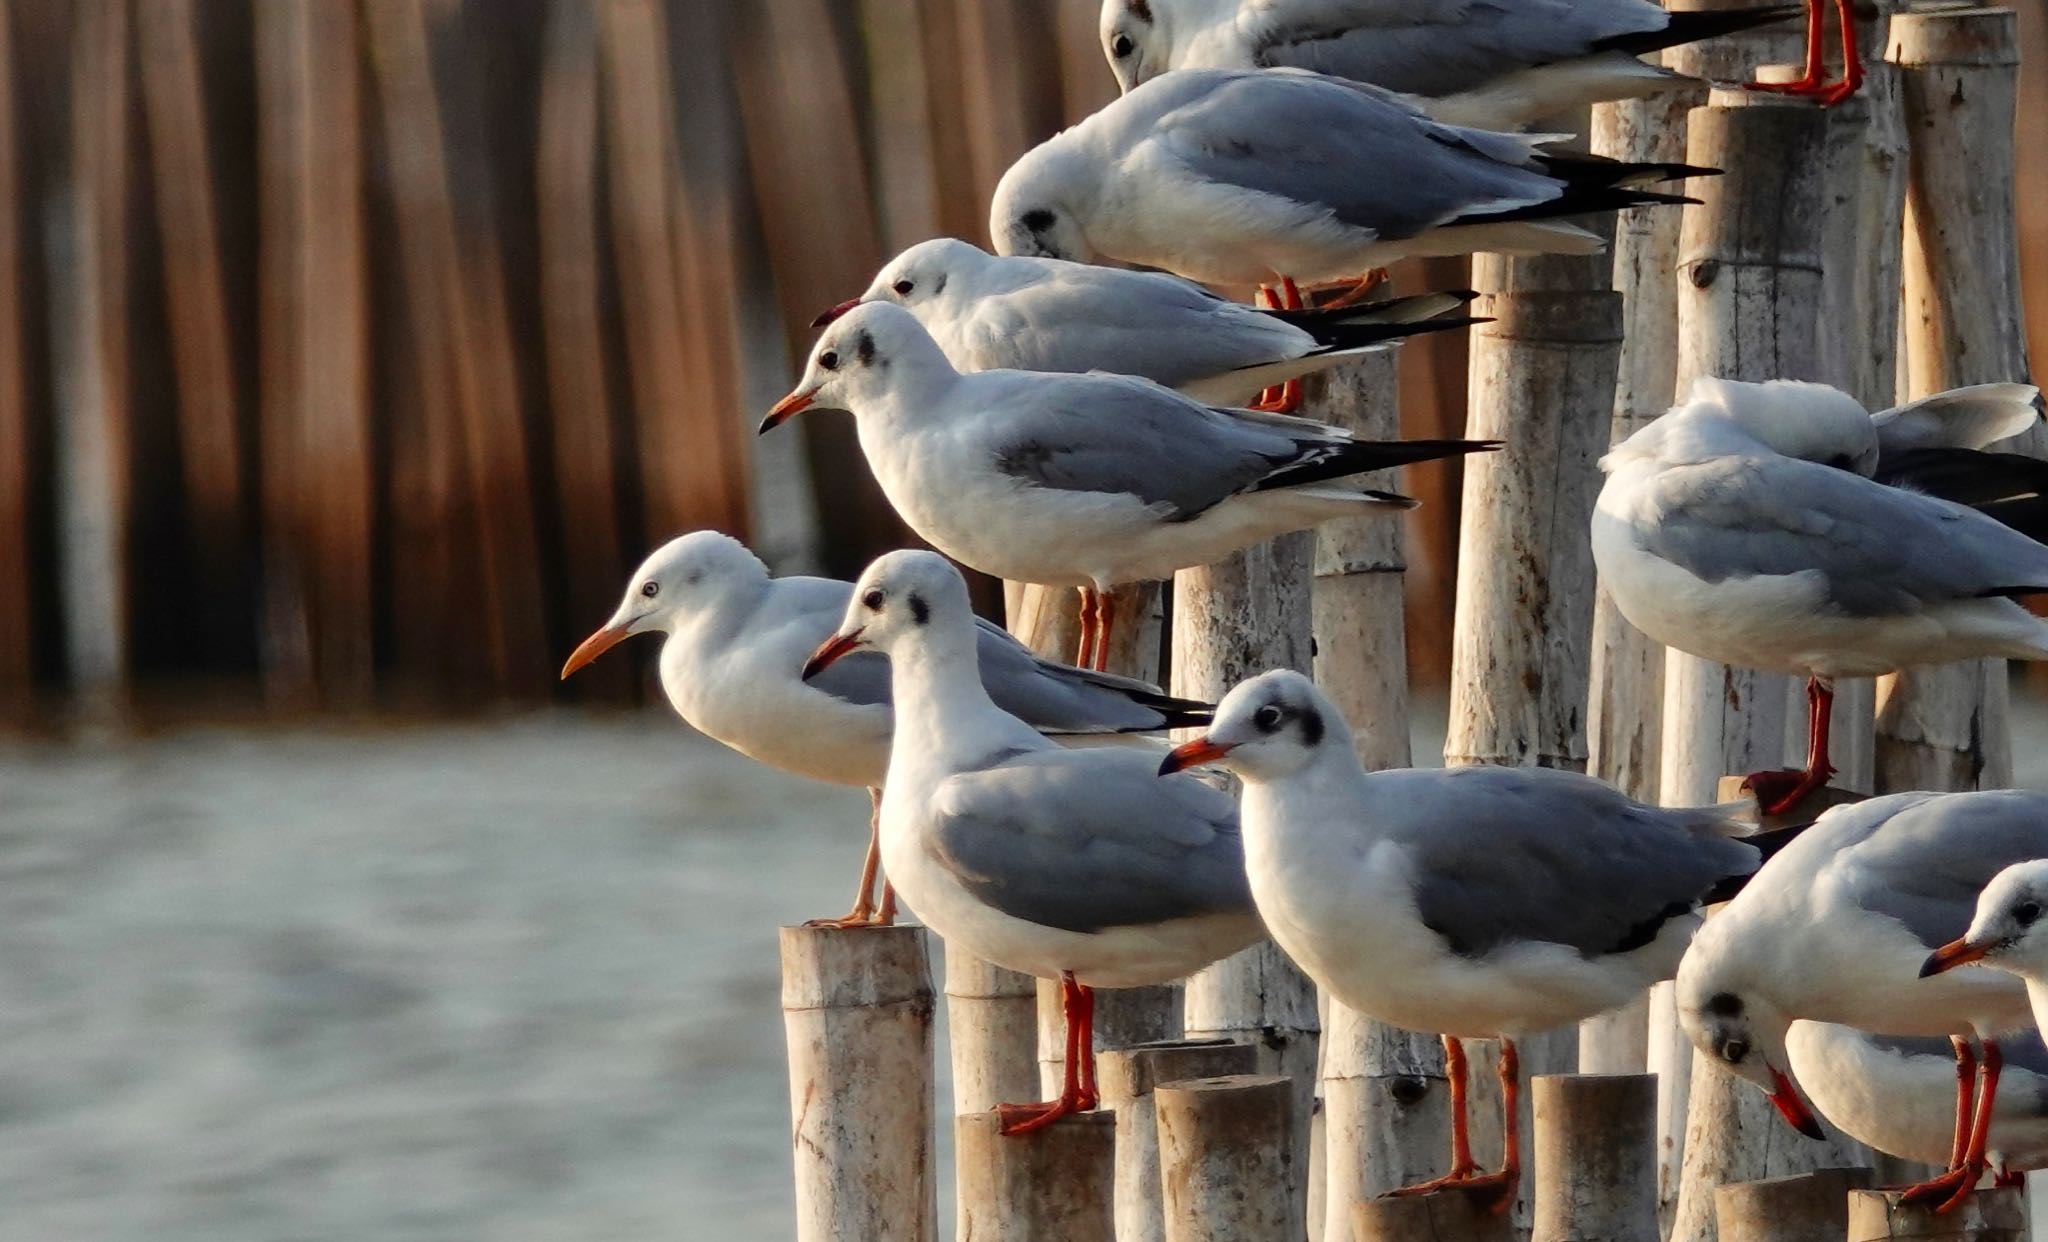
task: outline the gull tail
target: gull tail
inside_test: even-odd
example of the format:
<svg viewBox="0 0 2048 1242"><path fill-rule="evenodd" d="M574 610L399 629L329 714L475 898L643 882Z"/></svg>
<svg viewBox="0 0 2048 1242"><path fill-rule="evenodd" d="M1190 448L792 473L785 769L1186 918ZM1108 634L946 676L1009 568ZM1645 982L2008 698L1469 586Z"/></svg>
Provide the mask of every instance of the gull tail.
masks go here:
<svg viewBox="0 0 2048 1242"><path fill-rule="evenodd" d="M1797 16L1805 11L1804 4L1782 4L1730 10L1673 11L1662 29L1624 33L1592 44L1593 50L1622 52L1632 56L1645 54L1706 39L1737 33Z"/></svg>
<svg viewBox="0 0 2048 1242"><path fill-rule="evenodd" d="M1944 447L1929 447L1882 454L1875 475L1876 481L1948 500L1971 508L2040 543L2048 543L2048 461L2017 454Z"/></svg>
<svg viewBox="0 0 2048 1242"><path fill-rule="evenodd" d="M1300 442L1304 454L1265 477L1249 490L1258 491L1297 487L1418 462L1462 456L1471 453L1497 450L1503 444L1499 441L1446 440L1385 441ZM1383 503L1412 507L1415 501L1391 493L1369 492L1363 493Z"/></svg>
<svg viewBox="0 0 2048 1242"><path fill-rule="evenodd" d="M1755 833L1735 839L1754 848L1758 854L1758 868L1796 840L1805 831L1814 825L1810 822ZM1752 870L1741 874L1727 876L1718 881L1699 898L1699 905L1710 905L1731 900L1744 888L1756 871Z"/></svg>
<svg viewBox="0 0 2048 1242"><path fill-rule="evenodd" d="M1475 291L1459 290L1420 294L1336 309L1265 310L1265 314L1308 332L1325 348L1352 348L1401 337L1469 325L1473 320L1457 313L1478 297Z"/></svg>

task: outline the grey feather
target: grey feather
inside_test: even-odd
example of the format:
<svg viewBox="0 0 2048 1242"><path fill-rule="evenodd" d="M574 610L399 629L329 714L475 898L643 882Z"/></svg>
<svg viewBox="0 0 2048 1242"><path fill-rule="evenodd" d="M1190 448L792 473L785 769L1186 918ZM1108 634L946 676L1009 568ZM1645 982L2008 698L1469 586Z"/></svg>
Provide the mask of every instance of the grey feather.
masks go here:
<svg viewBox="0 0 2048 1242"><path fill-rule="evenodd" d="M2000 383L1976 385L1944 392L1872 415L1881 454L1892 454L1923 448L1983 449L2039 426L2043 420L2042 394L2038 388L2025 384Z"/></svg>
<svg viewBox="0 0 2048 1242"><path fill-rule="evenodd" d="M1845 896L1868 910L1900 921L1930 950L1965 934L1982 888L2008 864L2048 856L2048 794L2011 790L1959 795L1908 793L1876 798L1832 810L1772 864L1814 866L1817 886L1840 886Z"/></svg>

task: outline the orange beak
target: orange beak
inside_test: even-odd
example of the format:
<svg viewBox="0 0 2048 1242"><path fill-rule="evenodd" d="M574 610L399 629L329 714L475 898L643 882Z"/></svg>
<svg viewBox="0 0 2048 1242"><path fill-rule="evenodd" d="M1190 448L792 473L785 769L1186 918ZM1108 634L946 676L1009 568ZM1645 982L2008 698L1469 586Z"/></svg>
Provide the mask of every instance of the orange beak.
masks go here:
<svg viewBox="0 0 2048 1242"><path fill-rule="evenodd" d="M862 630L857 629L850 634L834 635L819 646L804 664L800 675L803 680L808 681L837 661L860 647Z"/></svg>
<svg viewBox="0 0 2048 1242"><path fill-rule="evenodd" d="M814 392L793 392L776 403L767 413L760 424L757 433L763 434L800 412L811 407L814 402Z"/></svg>
<svg viewBox="0 0 2048 1242"><path fill-rule="evenodd" d="M1807 1137L1818 1140L1824 1139L1826 1135L1810 1108L1799 1094L1789 1077L1773 1067L1772 1072L1775 1088L1769 1098L1783 1119L1796 1130Z"/></svg>
<svg viewBox="0 0 2048 1242"><path fill-rule="evenodd" d="M570 676L592 662L605 652L630 635L631 631L623 627L607 627L599 630L584 640L571 654L561 670L560 677L565 680Z"/></svg>
<svg viewBox="0 0 2048 1242"><path fill-rule="evenodd" d="M1959 938L1936 949L1927 957L1920 970L1919 977L1926 978L1960 966L1980 961L1988 955L1992 946L1988 944L1974 944L1966 938Z"/></svg>
<svg viewBox="0 0 2048 1242"><path fill-rule="evenodd" d="M1233 749L1233 745L1213 742L1205 734L1173 748L1163 759L1157 773L1163 777L1194 767L1216 762Z"/></svg>
<svg viewBox="0 0 2048 1242"><path fill-rule="evenodd" d="M856 297L837 304L818 315L809 325L814 328L821 328L835 321L862 303L863 299Z"/></svg>

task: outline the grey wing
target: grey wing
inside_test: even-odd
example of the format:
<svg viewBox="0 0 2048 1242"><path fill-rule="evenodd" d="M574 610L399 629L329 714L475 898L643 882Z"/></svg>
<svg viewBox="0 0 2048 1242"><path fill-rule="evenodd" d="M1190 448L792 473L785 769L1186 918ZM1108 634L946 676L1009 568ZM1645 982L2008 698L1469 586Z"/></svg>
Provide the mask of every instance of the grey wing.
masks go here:
<svg viewBox="0 0 2048 1242"><path fill-rule="evenodd" d="M1848 616L1873 616L1914 612L1931 604L2048 587L2048 547L1959 504L1895 489L1842 470L1786 458L1730 457L1664 470L1652 485L1651 507L1659 520L1634 524L1634 535L1645 549L1708 582L1807 573L1818 574L1828 603Z"/></svg>
<svg viewBox="0 0 2048 1242"><path fill-rule="evenodd" d="M854 585L842 580L793 575L770 581L770 604L764 606L761 616L775 616L801 647L813 647L832 635L842 620ZM838 660L808 681L808 687L857 705L889 707L891 703L891 673L886 657L872 650L860 650Z"/></svg>
<svg viewBox="0 0 2048 1242"><path fill-rule="evenodd" d="M1879 473L1884 473L1883 456L1924 448L1985 449L1998 441L2016 436L2042 424L2044 416L2042 391L2028 384L1994 383L1951 390L1872 415L1881 454Z"/></svg>
<svg viewBox="0 0 2048 1242"><path fill-rule="evenodd" d="M1415 854L1417 914L1460 956L1481 956L1495 948L1530 941L1567 945L1588 957L1634 950L1650 943L1667 920L1687 913L1720 880L1753 872L1760 862L1757 850L1729 837L1730 825L1720 812L1646 807L1587 777L1547 769L1472 768L1416 774L1414 796L1430 808L1425 821L1401 840ZM1401 773L1373 777L1380 784Z"/></svg>
<svg viewBox="0 0 2048 1242"><path fill-rule="evenodd" d="M1310 352L1317 344L1309 333L1252 309L1222 300L1199 286L1165 274L1082 267L984 301L972 327L977 347L985 356L1010 358L1019 369L1081 373L1097 371L1140 376L1171 386Z"/></svg>
<svg viewBox="0 0 2048 1242"><path fill-rule="evenodd" d="M1189 175L1210 182L1276 196L1386 239L1408 238L1464 218L1536 206L1559 198L1563 184L1532 167L1532 141L1431 122L1404 102L1369 89L1285 70L1220 75L1217 85L1162 117L1152 136Z"/></svg>
<svg viewBox="0 0 2048 1242"><path fill-rule="evenodd" d="M1123 751L1055 751L1019 756L989 768L955 775L938 786L927 812L935 821L927 849L976 897L1007 915L1049 927L1084 933L1211 914L1248 914L1252 909L1235 806L1228 797L1190 777L1157 778L1154 760Z"/></svg>
<svg viewBox="0 0 2048 1242"><path fill-rule="evenodd" d="M1137 681L1041 659L1001 628L980 619L977 646L982 683L997 707L1048 734L1080 735L1150 731L1199 723L1207 717L1206 705L1167 696L1159 688Z"/></svg>
<svg viewBox="0 0 2048 1242"><path fill-rule="evenodd" d="M1953 795L1903 795L1895 799L1876 799L1837 811L1862 835L1849 849L1838 850L1822 869L1823 882L1841 889L1860 906L1898 920L1931 949L1965 934L1984 885L2009 864L2048 856L2048 794L2007 790Z"/></svg>

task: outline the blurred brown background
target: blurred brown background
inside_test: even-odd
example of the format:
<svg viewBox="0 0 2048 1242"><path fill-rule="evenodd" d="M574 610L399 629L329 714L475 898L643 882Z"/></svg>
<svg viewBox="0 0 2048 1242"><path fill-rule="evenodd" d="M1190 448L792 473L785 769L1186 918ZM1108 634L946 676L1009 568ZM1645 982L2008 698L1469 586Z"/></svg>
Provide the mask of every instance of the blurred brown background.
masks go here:
<svg viewBox="0 0 2048 1242"><path fill-rule="evenodd" d="M750 427L806 349L815 312L860 290L886 256L938 232L984 241L987 192L1016 153L1113 97L1089 0L12 0L0 26L0 720L49 720L56 712L221 702L295 708L450 707L547 697L565 651L610 612L630 564L672 533L712 525L752 539L776 564L848 574L902 536L862 468L848 419L817 416L756 444ZM2026 0L2021 206L2036 364L2048 357L2048 20ZM1418 472L1411 629L1418 678L1437 679L1446 656L1456 479ZM1463 421L1462 340L1432 337L1403 358L1409 433L1441 434ZM578 697L629 697L637 685L629 660L596 666L571 688ZM1406 288L1462 283L1457 263L1399 274Z"/></svg>

